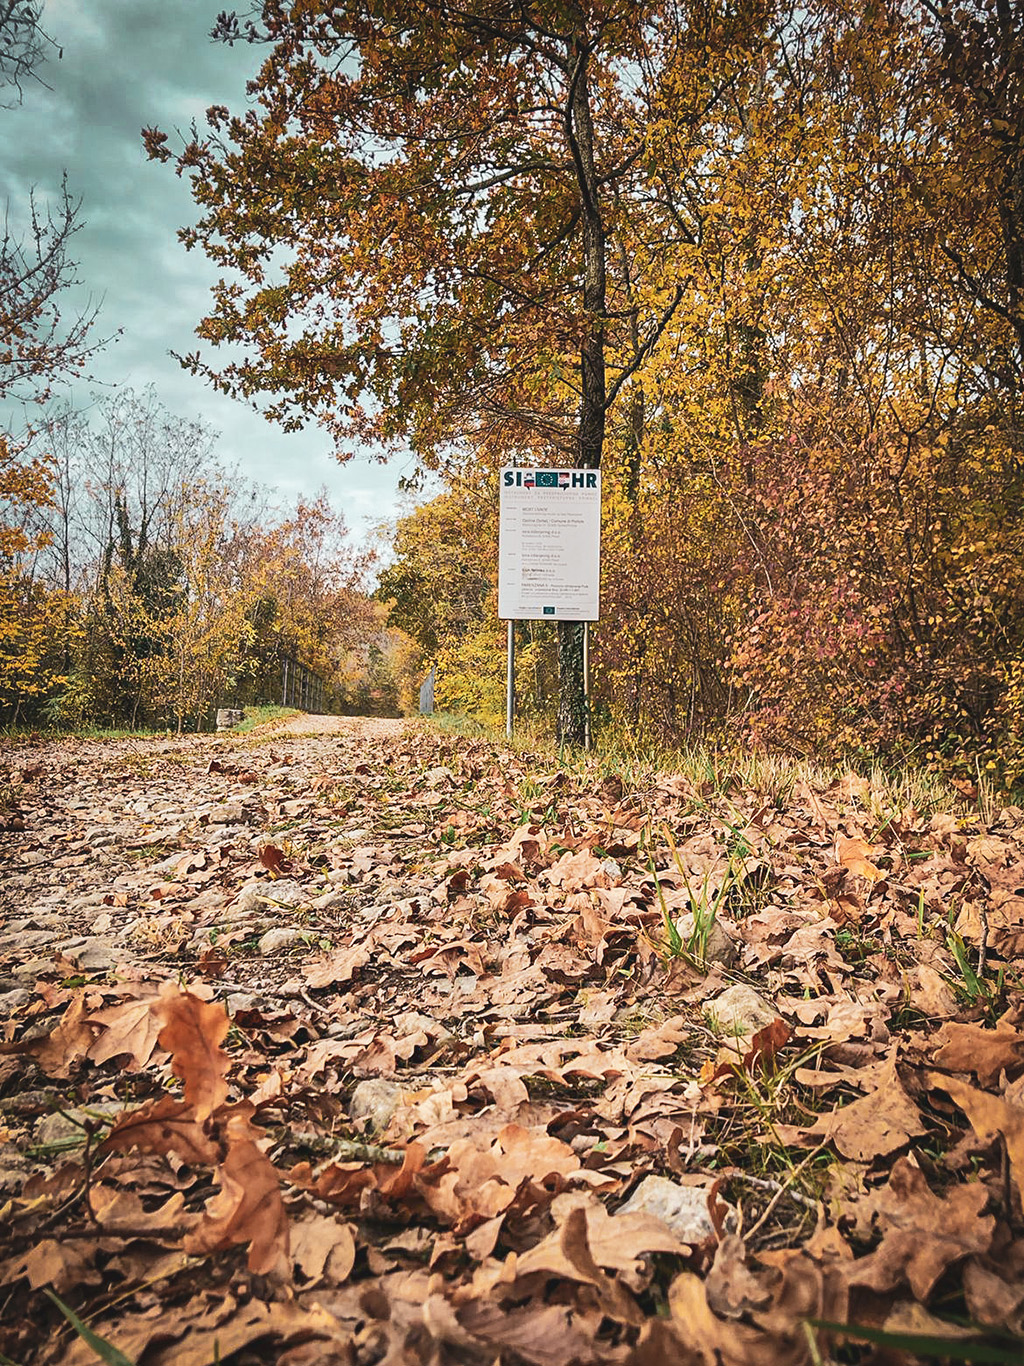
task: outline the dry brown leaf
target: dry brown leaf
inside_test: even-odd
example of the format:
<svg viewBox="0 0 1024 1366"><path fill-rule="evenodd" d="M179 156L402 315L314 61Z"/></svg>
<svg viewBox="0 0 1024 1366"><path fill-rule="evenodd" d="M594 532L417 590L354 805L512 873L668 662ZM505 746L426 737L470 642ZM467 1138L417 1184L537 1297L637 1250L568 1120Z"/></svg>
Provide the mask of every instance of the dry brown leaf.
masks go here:
<svg viewBox="0 0 1024 1366"><path fill-rule="evenodd" d="M283 850L271 843L260 846L258 853L259 860L262 865L270 874L274 878L291 871L293 866L286 856Z"/></svg>
<svg viewBox="0 0 1024 1366"><path fill-rule="evenodd" d="M970 1258L964 1266L963 1283L969 1313L974 1321L989 1327L997 1327L1019 1334L1024 1333L1024 1242L1017 1240L1008 1248L1000 1248L997 1254L982 1258Z"/></svg>
<svg viewBox="0 0 1024 1366"><path fill-rule="evenodd" d="M126 1065L126 1070L138 1071L148 1063L157 1044L161 1023L154 1013L149 999L129 1001L94 1012L89 1017L89 1024L103 1026L103 1031L90 1046L87 1056L97 1066L115 1057L128 1057L131 1065Z"/></svg>
<svg viewBox="0 0 1024 1366"><path fill-rule="evenodd" d="M935 1039L939 1046L934 1056L935 1065L950 1071L973 1073L984 1088L995 1085L1004 1070L1012 1077L1018 1070L1024 1068L1024 1035L1001 1019L993 1029L974 1023L945 1023Z"/></svg>
<svg viewBox="0 0 1024 1366"><path fill-rule="evenodd" d="M246 1121L229 1121L227 1155L218 1169L220 1189L208 1204L201 1223L185 1238L185 1250L190 1253L203 1253L249 1242L248 1267L256 1274L284 1274L288 1252L288 1222L281 1195L278 1173L266 1156L248 1135Z"/></svg>
<svg viewBox="0 0 1024 1366"><path fill-rule="evenodd" d="M96 1247L85 1240L67 1244L51 1238L40 1242L21 1255L10 1258L0 1264L0 1284L10 1285L24 1278L33 1290L51 1285L59 1294L82 1283L97 1283L102 1279L92 1265Z"/></svg>
<svg viewBox="0 0 1024 1366"><path fill-rule="evenodd" d="M96 1327L131 1360L141 1360L144 1352L146 1366L210 1366L211 1362L228 1359L252 1343L268 1340L280 1345L309 1340L325 1343L334 1340L348 1341L350 1336L333 1315L316 1303L304 1308L291 1301L269 1302L254 1298L240 1307L230 1300L225 1305L204 1314L189 1313L190 1305L166 1307L159 1315L137 1315L121 1319L111 1328ZM61 1359L61 1366L96 1366L96 1353L79 1339ZM260 1354L262 1360L279 1360L277 1350L271 1355Z"/></svg>
<svg viewBox="0 0 1024 1366"><path fill-rule="evenodd" d="M308 1286L314 1286L325 1280L334 1285L344 1282L352 1271L356 1254L355 1230L353 1226L328 1215L312 1214L293 1224L290 1236L290 1250L293 1261Z"/></svg>
<svg viewBox="0 0 1024 1366"><path fill-rule="evenodd" d="M930 1189L922 1172L906 1158L900 1158L894 1165L888 1184L857 1203L858 1220L882 1229L882 1242L874 1252L844 1265L843 1271L848 1284L886 1294L906 1282L919 1300L926 1303L938 1281L952 1265L970 1256L986 1254L991 1246L995 1223L994 1217L982 1213L989 1199L987 1187L979 1183L953 1186L944 1198L937 1197Z"/></svg>
<svg viewBox="0 0 1024 1366"><path fill-rule="evenodd" d="M937 1073L930 1073L927 1078L930 1085L946 1091L967 1116L975 1132L981 1139L1001 1134L1005 1143L1012 1174L1019 1188L1024 1189L1024 1108L986 1092L977 1090L956 1078Z"/></svg>
<svg viewBox="0 0 1024 1366"><path fill-rule="evenodd" d="M913 1138L928 1131L919 1109L906 1093L899 1079L896 1064L897 1049L893 1048L879 1076L877 1089L861 1098L820 1117L815 1124L799 1133L800 1140L808 1145L831 1141L842 1155L864 1163L896 1152Z"/></svg>
<svg viewBox="0 0 1024 1366"><path fill-rule="evenodd" d="M56 1078L68 1078L78 1064L86 1057L93 1042L94 1032L89 1024L84 993L77 993L70 1002L56 1027L46 1036L24 1042L0 1046L0 1052L21 1054L31 1056L46 1075Z"/></svg>
<svg viewBox="0 0 1024 1366"><path fill-rule="evenodd" d="M332 986L343 985L351 981L357 971L371 960L370 948L364 943L337 950L323 958L314 961L305 968L305 978L307 985L312 989L321 989Z"/></svg>
<svg viewBox="0 0 1024 1366"><path fill-rule="evenodd" d="M171 1153L189 1164L212 1165L218 1161L220 1154L219 1144L205 1132L203 1126L197 1121L191 1104L166 1095L133 1111L122 1113L98 1148L100 1154L133 1149L165 1155Z"/></svg>
<svg viewBox="0 0 1024 1366"><path fill-rule="evenodd" d="M883 871L870 861L870 855L874 852L866 841L839 834L835 842L835 853L837 864L857 876L861 876L872 882L877 881L884 877Z"/></svg>
<svg viewBox="0 0 1024 1366"><path fill-rule="evenodd" d="M620 1322L639 1327L644 1317L635 1300L620 1281L602 1271L595 1260L588 1241L588 1210L578 1207L573 1209L560 1227L534 1247L520 1255L515 1263L514 1272L517 1288L532 1276L537 1275L586 1283L594 1287L607 1314Z"/></svg>
<svg viewBox="0 0 1024 1366"><path fill-rule="evenodd" d="M494 1349L505 1349L538 1366L564 1366L568 1363L600 1362L595 1340L600 1324L600 1315L586 1315L569 1306L529 1304L523 1307L506 1310L494 1303L476 1299L457 1311L458 1321L465 1330Z"/></svg>
<svg viewBox="0 0 1024 1366"><path fill-rule="evenodd" d="M231 1059L219 1046L227 1035L230 1022L223 1005L204 1001L190 992L180 990L175 983L167 983L152 1008L161 1025L157 1043L171 1054L171 1071L183 1081L185 1098L194 1109L196 1120L201 1123L228 1097L226 1076Z"/></svg>

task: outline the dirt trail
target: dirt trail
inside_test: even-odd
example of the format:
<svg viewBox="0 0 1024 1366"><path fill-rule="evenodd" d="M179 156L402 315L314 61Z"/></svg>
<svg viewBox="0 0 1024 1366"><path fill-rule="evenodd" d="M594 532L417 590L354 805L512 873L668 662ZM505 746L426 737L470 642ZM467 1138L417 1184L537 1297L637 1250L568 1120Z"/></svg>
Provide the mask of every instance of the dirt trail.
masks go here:
<svg viewBox="0 0 1024 1366"><path fill-rule="evenodd" d="M808 1319L980 1339L979 1349L1019 1353L1024 1306L1024 811L1009 807L981 830L974 815L916 811L858 778L764 791L654 771L629 780L397 721L303 715L244 735L20 744L0 753L0 1358L26 1366L94 1366L43 1290L51 1287L98 1333L143 1366L272 1361L284 1366L811 1366L836 1362L836 1337Z"/></svg>
<svg viewBox="0 0 1024 1366"><path fill-rule="evenodd" d="M299 736L343 735L371 739L396 739L409 731L410 722L399 719L303 713L297 716L288 718L277 726L281 733Z"/></svg>

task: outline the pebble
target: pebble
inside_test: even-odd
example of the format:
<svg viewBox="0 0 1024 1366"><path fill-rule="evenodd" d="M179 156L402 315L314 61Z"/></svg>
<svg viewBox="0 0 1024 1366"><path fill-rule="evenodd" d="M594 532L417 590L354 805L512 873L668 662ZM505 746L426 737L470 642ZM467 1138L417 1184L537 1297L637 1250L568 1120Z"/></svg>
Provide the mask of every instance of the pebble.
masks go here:
<svg viewBox="0 0 1024 1366"><path fill-rule="evenodd" d="M403 1095L402 1088L395 1083L377 1078L361 1081L354 1089L349 1106L349 1117L354 1121L365 1119L369 1121L369 1128L377 1134L385 1129L402 1101Z"/></svg>
<svg viewBox="0 0 1024 1366"><path fill-rule="evenodd" d="M722 1034L754 1034L779 1017L779 1012L752 988L744 984L735 984L706 1004L705 1011Z"/></svg>
<svg viewBox="0 0 1024 1366"><path fill-rule="evenodd" d="M705 964L718 963L727 967L735 965L739 957L737 946L718 919L712 921L704 946L695 941L692 952L700 956ZM695 916L691 913L686 913L675 924L684 944L689 945L694 937L696 925Z"/></svg>
<svg viewBox="0 0 1024 1366"><path fill-rule="evenodd" d="M256 879L244 884L239 890L231 904L230 909L237 912L245 912L257 909L264 909L270 904L291 907L302 905L307 899L306 892L299 883L292 879Z"/></svg>
<svg viewBox="0 0 1024 1366"><path fill-rule="evenodd" d="M708 1188L703 1186L681 1187L665 1177L649 1176L642 1181L628 1201L614 1213L619 1214L643 1213L661 1219L683 1243L700 1244L715 1235L715 1229L708 1211Z"/></svg>
<svg viewBox="0 0 1024 1366"><path fill-rule="evenodd" d="M234 803L228 803L212 806L206 816L207 823L213 825L225 825L245 823L246 817L243 805Z"/></svg>
<svg viewBox="0 0 1024 1366"><path fill-rule="evenodd" d="M54 1143L66 1138L77 1136L81 1138L84 1146L86 1134L84 1126L87 1122L97 1123L97 1115L109 1118L120 1113L126 1107L120 1102L99 1102L89 1106L89 1111L74 1108L44 1116L35 1124L34 1139L37 1144L42 1145Z"/></svg>
<svg viewBox="0 0 1024 1366"><path fill-rule="evenodd" d="M56 950L79 970L85 972L103 971L113 966L117 960L121 951L107 938L100 936L67 940L55 945Z"/></svg>
<svg viewBox="0 0 1024 1366"><path fill-rule="evenodd" d="M301 940L301 933L298 929L290 927L278 927L269 930L263 934L258 943L259 953L263 956L269 956L276 952L290 949Z"/></svg>

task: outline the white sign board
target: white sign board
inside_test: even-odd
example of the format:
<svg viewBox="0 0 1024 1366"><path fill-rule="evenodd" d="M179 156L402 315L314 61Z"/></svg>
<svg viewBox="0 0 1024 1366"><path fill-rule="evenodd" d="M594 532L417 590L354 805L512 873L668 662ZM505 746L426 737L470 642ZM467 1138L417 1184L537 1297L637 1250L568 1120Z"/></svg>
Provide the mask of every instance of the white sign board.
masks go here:
<svg viewBox="0 0 1024 1366"><path fill-rule="evenodd" d="M499 571L498 616L506 620L545 619L575 621L596 621L599 616L601 503L600 472L586 469L525 469L506 466L500 475Z"/></svg>

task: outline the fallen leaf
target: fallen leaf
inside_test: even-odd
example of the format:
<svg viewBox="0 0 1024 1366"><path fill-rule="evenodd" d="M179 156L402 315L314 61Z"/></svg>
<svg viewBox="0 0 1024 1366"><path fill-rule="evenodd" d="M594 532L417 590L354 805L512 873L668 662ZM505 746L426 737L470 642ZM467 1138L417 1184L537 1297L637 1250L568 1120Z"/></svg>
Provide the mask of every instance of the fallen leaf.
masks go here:
<svg viewBox="0 0 1024 1366"><path fill-rule="evenodd" d="M1002 1135L1010 1165L1011 1173L1019 1188L1024 1188L1024 1108L1010 1104L998 1096L974 1088L956 1078L937 1073L928 1073L928 1083L945 1091L964 1112L979 1138Z"/></svg>
<svg viewBox="0 0 1024 1366"><path fill-rule="evenodd" d="M935 1065L950 1071L973 1073L983 1088L994 1085L1004 1070L1012 1077L1020 1069L1024 1069L1024 1034L1001 1020L993 1028L987 1028L975 1023L945 1023L935 1039L939 1046L934 1056Z"/></svg>
<svg viewBox="0 0 1024 1366"><path fill-rule="evenodd" d="M129 1057L131 1065L127 1070L138 1071L148 1063L156 1046L161 1027L160 1021L154 1013L149 999L124 1002L93 1013L89 1016L89 1024L102 1026L103 1030L91 1045L86 1055L97 1066L116 1057Z"/></svg>
<svg viewBox="0 0 1024 1366"><path fill-rule="evenodd" d="M223 1005L204 1001L189 992L179 990L175 983L168 983L152 1007L161 1025L158 1044L170 1053L172 1073L183 1081L186 1101L193 1106L196 1120L201 1123L226 1099L228 1092L226 1077L230 1059L220 1046L227 1034L230 1022Z"/></svg>
<svg viewBox="0 0 1024 1366"><path fill-rule="evenodd" d="M283 850L271 843L260 846L258 853L259 861L273 878L292 872L293 864L286 856Z"/></svg>
<svg viewBox="0 0 1024 1366"><path fill-rule="evenodd" d="M950 1267L970 1256L986 1254L991 1246L996 1221L993 1216L982 1214L990 1198L987 1188L979 1183L953 1186L942 1199L932 1192L922 1172L906 1158L897 1159L887 1184L858 1201L856 1211L859 1224L882 1230L882 1241L876 1250L844 1265L843 1271L848 1284L882 1293L890 1292L906 1281L919 1301L927 1302L936 1284Z"/></svg>
<svg viewBox="0 0 1024 1366"><path fill-rule="evenodd" d="M873 852L869 844L862 839L848 837L839 833L835 843L835 854L838 865L847 869L855 875L863 877L872 882L877 881L884 877L883 871L870 861L869 855Z"/></svg>
<svg viewBox="0 0 1024 1366"><path fill-rule="evenodd" d="M243 1133L233 1132L233 1125L228 1123L228 1152L217 1173L220 1189L207 1205L202 1221L185 1239L185 1250L190 1253L217 1251L236 1244L249 1243L248 1266L256 1274L283 1274L288 1253L288 1222L281 1195L279 1174L254 1141Z"/></svg>

